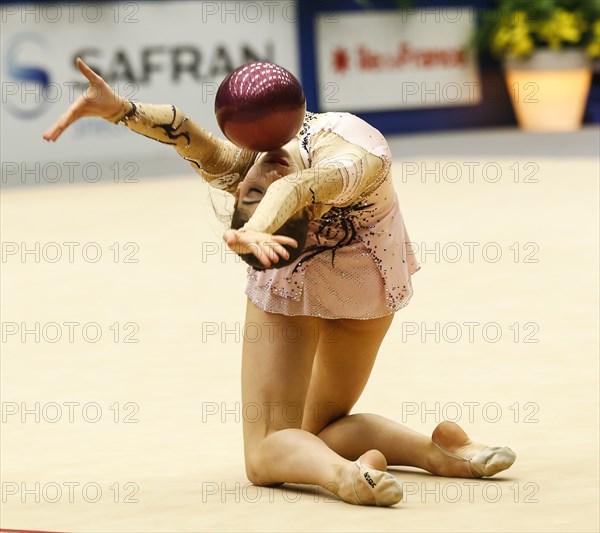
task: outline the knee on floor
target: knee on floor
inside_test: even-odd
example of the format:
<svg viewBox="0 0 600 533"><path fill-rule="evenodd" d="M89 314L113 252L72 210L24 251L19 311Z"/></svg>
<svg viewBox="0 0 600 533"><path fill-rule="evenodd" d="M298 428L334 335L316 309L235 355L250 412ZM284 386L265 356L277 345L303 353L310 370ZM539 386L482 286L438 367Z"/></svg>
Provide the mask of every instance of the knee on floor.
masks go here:
<svg viewBox="0 0 600 533"><path fill-rule="evenodd" d="M268 487L281 485L283 483L274 482L269 478L265 469L256 458L250 457L247 454L245 461L245 465L246 475L249 481L254 485Z"/></svg>

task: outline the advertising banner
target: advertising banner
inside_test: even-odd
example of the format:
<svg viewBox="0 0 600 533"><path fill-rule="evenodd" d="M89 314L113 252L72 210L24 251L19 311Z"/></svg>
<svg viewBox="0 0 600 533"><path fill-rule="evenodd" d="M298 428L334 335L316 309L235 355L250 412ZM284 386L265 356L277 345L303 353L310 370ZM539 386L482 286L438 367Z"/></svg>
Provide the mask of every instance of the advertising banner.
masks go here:
<svg viewBox="0 0 600 533"><path fill-rule="evenodd" d="M214 99L219 83L228 73L242 64L257 60L269 60L280 64L298 76L297 14L295 1L241 2L237 1L171 2L110 2L88 3L6 4L1 7L1 133L2 185L15 180L56 182L83 179L96 180L100 163L110 179L121 179L128 176L141 160L159 157L178 158L174 151L100 119L85 119L73 124L55 144L44 143L42 134L82 92L87 82L75 67L75 58L79 56L103 77L121 95L133 101L174 104L199 124L222 137L214 116Z"/></svg>
<svg viewBox="0 0 600 533"><path fill-rule="evenodd" d="M329 111L378 111L420 108L477 105L481 100L481 90L476 57L467 47L475 27L475 14L470 8L429 8L425 10L320 13L316 23L316 39L319 98L321 109Z"/></svg>

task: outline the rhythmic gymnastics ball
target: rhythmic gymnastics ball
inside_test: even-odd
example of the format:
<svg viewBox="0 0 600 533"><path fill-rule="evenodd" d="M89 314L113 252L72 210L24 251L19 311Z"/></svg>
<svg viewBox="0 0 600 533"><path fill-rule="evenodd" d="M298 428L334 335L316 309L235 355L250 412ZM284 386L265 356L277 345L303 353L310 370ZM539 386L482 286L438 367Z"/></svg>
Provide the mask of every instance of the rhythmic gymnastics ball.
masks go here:
<svg viewBox="0 0 600 533"><path fill-rule="evenodd" d="M264 152L280 148L292 139L301 128L306 109L306 100L300 83L291 73L279 65L268 62L253 62L239 67L227 76L220 85L215 98L215 112L217 121L225 136L232 142L240 147L260 152Z"/></svg>

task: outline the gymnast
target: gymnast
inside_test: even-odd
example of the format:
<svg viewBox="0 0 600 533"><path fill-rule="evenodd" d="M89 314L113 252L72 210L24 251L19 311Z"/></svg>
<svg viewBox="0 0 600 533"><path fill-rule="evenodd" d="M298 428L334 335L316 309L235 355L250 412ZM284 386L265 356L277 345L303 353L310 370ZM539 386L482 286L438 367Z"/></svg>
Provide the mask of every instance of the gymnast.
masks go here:
<svg viewBox="0 0 600 533"><path fill-rule="evenodd" d="M231 227L224 232L223 241L248 263L246 322L274 333L250 342L244 338L242 354L242 405L266 406L257 417L243 422L246 475L251 482L262 487L288 483L319 485L350 504L391 506L402 500L402 487L396 477L386 471L388 466L414 466L439 476L474 478L491 476L510 467L517 457L509 447L491 447L472 441L457 424L443 420L433 431L431 438L376 414L350 413L366 385L378 351L396 311L406 306L412 295L411 277L420 267L411 249L391 177L391 154L383 135L358 117L347 113L306 113L299 133L283 147L259 153L213 136L173 106L132 103L120 97L78 57L77 66L90 83L84 93L44 134L44 140L54 142L70 124L83 117L100 117L171 146L210 184L235 196Z"/></svg>

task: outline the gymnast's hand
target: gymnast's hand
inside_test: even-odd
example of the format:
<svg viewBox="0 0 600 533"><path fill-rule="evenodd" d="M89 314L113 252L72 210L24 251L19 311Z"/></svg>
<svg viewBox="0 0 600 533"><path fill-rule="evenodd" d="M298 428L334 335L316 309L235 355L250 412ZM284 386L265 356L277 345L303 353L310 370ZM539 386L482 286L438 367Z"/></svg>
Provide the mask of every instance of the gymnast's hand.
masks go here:
<svg viewBox="0 0 600 533"><path fill-rule="evenodd" d="M52 142L56 140L68 126L80 118L85 117L98 117L105 118L117 114L123 107L125 100L112 90L106 82L79 58L77 58L76 64L81 73L88 79L89 84L85 91L69 108L43 135L44 140Z"/></svg>
<svg viewBox="0 0 600 533"><path fill-rule="evenodd" d="M289 254L283 245L289 245L293 247L297 247L297 242L293 239L286 236L241 229L242 230L227 229L224 234L223 237L229 248L239 254L244 254L251 253L256 256L261 263L267 268L271 266L271 262L277 263L280 255L284 259L289 259Z"/></svg>

